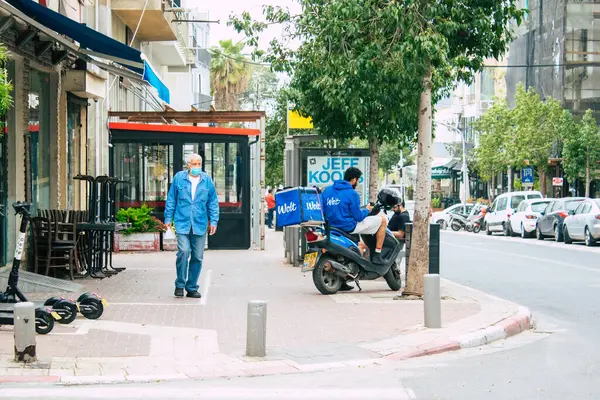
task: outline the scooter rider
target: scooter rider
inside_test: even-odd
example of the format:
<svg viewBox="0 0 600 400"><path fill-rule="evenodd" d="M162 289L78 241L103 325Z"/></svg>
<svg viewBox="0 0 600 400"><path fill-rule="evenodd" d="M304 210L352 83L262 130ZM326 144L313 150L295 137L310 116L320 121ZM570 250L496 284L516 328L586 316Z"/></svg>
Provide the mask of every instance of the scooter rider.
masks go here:
<svg viewBox="0 0 600 400"><path fill-rule="evenodd" d="M376 249L370 260L376 264L385 264L381 256L381 251L385 237L387 222L386 214L368 216L373 207L367 204L366 209L360 209L360 198L355 189L362 175L360 169L354 167L350 167L345 171L344 180L335 181L333 185L326 188L322 193L324 214L331 226L352 234L376 235Z"/></svg>

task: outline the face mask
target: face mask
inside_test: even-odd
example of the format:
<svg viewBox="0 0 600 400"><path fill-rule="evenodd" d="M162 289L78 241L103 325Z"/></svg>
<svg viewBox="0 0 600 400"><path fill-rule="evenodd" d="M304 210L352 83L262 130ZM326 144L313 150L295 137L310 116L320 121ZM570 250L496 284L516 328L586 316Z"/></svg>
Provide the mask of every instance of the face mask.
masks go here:
<svg viewBox="0 0 600 400"><path fill-rule="evenodd" d="M195 177L199 176L201 172L201 168L200 167L190 168L190 174Z"/></svg>

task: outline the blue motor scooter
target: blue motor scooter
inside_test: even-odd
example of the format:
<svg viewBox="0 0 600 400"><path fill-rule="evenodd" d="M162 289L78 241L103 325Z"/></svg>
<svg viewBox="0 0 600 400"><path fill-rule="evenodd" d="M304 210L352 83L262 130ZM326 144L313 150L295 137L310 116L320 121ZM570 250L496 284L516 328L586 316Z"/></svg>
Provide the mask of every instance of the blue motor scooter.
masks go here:
<svg viewBox="0 0 600 400"><path fill-rule="evenodd" d="M303 272L312 271L313 282L318 290L323 294L328 295L337 293L344 283L354 281L361 291L359 280L373 280L383 277L392 291L398 291L401 287L401 274L397 264L398 256L404 249L404 241L396 239L390 230L387 230L381 253L384 264L374 264L362 254L358 245L361 238L372 255L375 251L376 239L374 235L362 235L350 234L332 227L325 221L323 226L304 227L308 249L304 257ZM390 189L383 188L379 193L370 215L377 215L383 210L388 211L400 201L396 192Z"/></svg>

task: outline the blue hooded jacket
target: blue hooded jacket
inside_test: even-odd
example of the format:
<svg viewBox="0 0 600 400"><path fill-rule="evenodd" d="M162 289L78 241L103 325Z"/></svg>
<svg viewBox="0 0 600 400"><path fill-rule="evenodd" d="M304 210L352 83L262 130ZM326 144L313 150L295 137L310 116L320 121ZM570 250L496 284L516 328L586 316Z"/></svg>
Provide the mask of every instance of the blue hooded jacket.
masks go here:
<svg viewBox="0 0 600 400"><path fill-rule="evenodd" d="M331 226L342 230L346 232L352 232L355 228L358 222L363 221L369 214L369 210L360 208L360 199L359 195L355 190L350 183L344 180L335 181L333 185L326 188L322 193L324 214Z"/></svg>

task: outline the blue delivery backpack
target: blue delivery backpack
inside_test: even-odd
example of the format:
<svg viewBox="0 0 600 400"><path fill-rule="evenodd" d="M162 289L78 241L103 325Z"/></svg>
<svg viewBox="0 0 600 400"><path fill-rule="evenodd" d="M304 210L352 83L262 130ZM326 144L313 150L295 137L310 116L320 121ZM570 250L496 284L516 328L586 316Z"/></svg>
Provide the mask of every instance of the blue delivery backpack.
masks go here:
<svg viewBox="0 0 600 400"><path fill-rule="evenodd" d="M294 187L277 192L275 196L276 206L276 219L277 227L294 226L319 225L324 224L324 218L321 203L320 195L315 187Z"/></svg>

